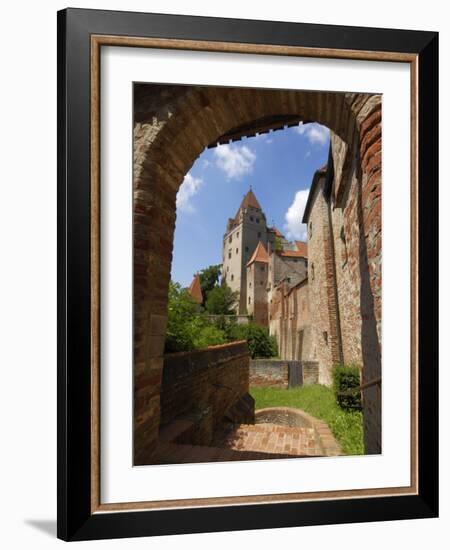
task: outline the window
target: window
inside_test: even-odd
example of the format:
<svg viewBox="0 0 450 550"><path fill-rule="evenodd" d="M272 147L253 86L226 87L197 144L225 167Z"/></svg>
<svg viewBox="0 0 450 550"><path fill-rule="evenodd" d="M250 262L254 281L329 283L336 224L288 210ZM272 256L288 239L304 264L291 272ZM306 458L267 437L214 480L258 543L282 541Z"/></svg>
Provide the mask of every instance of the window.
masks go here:
<svg viewBox="0 0 450 550"><path fill-rule="evenodd" d="M246 253L247 252L249 251L249 247L247 245L245 248Z"/></svg>
<svg viewBox="0 0 450 550"><path fill-rule="evenodd" d="M324 341L327 346L328 344L328 332L326 331L324 331L323 334Z"/></svg>
<svg viewBox="0 0 450 550"><path fill-rule="evenodd" d="M230 235L229 238L229 243L233 242L232 241L232 235Z"/></svg>
<svg viewBox="0 0 450 550"><path fill-rule="evenodd" d="M253 222L254 220L253 216L250 216L250 221Z"/></svg>
<svg viewBox="0 0 450 550"><path fill-rule="evenodd" d="M239 232L237 232L236 237L239 238Z"/></svg>
<svg viewBox="0 0 450 550"><path fill-rule="evenodd" d="M314 269L314 265L312 262L311 267L311 279L314 280L315 276Z"/></svg>
<svg viewBox="0 0 450 550"><path fill-rule="evenodd" d="M238 254L238 248L236 248L236 254Z"/></svg>
<svg viewBox="0 0 450 550"><path fill-rule="evenodd" d="M310 220L309 227L309 238L313 237L312 236L312 223Z"/></svg>
<svg viewBox="0 0 450 550"><path fill-rule="evenodd" d="M228 254L228 258L231 259L232 254L232 250L230 249L229 248Z"/></svg>
<svg viewBox="0 0 450 550"><path fill-rule="evenodd" d="M256 223L260 223L260 219L258 218L256 218Z"/></svg>
<svg viewBox="0 0 450 550"><path fill-rule="evenodd" d="M259 233L257 234L259 239L261 236L261 232L257 232Z"/></svg>
<svg viewBox="0 0 450 550"><path fill-rule="evenodd" d="M234 281L234 276L235 275L231 274L231 281Z"/></svg>
<svg viewBox="0 0 450 550"><path fill-rule="evenodd" d="M248 304L251 304L251 298L249 295L248 300Z"/></svg>
<svg viewBox="0 0 450 550"><path fill-rule="evenodd" d="M264 283L262 280L260 283L261 287Z"/></svg>
<svg viewBox="0 0 450 550"><path fill-rule="evenodd" d="M249 286L250 289L252 285L250 281Z"/></svg>
<svg viewBox="0 0 450 550"><path fill-rule="evenodd" d="M261 267L260 265L260 269L263 273L265 271L265 267L263 264Z"/></svg>
<svg viewBox="0 0 450 550"><path fill-rule="evenodd" d="M340 238L343 244L343 247L341 257L342 263L342 267L345 267L348 261L347 245L346 240L344 228L342 225L340 233Z"/></svg>
<svg viewBox="0 0 450 550"><path fill-rule="evenodd" d="M229 272L229 266L227 266L226 271Z"/></svg>

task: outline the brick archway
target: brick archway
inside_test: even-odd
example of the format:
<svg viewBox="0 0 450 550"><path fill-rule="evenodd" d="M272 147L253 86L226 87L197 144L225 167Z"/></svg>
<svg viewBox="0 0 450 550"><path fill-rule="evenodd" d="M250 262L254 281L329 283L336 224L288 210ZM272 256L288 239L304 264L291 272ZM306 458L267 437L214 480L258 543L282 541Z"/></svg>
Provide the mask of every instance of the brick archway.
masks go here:
<svg viewBox="0 0 450 550"><path fill-rule="evenodd" d="M134 415L135 451L135 464L147 463L157 445L159 425L160 389L167 314L167 293L169 284L176 213L176 195L185 175L205 148L234 136L248 135L283 122L316 121L328 127L332 133L333 158L341 176L334 189L337 200L345 189L346 173L351 172L357 158L363 173L359 174L362 201L379 192L381 168L381 104L379 96L360 94L178 86L152 86L138 85L135 89L134 161ZM367 236L364 254L370 256L372 250L379 252L381 237L381 219L362 206L360 224ZM373 317L378 331L381 317L379 294L381 282L381 265L368 261L371 276L365 281L374 303L372 309L365 314ZM368 380L375 373L369 372L363 375Z"/></svg>

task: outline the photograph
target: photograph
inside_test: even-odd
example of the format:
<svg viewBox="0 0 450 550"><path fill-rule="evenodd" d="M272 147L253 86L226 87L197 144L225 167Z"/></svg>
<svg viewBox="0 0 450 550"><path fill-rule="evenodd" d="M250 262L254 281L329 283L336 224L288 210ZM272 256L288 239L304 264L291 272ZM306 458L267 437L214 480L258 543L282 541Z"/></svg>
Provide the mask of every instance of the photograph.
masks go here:
<svg viewBox="0 0 450 550"><path fill-rule="evenodd" d="M382 454L381 404L382 400L381 304L382 276L382 94L188 85L133 83L133 166L134 170L133 225L134 465L147 465L369 455Z"/></svg>

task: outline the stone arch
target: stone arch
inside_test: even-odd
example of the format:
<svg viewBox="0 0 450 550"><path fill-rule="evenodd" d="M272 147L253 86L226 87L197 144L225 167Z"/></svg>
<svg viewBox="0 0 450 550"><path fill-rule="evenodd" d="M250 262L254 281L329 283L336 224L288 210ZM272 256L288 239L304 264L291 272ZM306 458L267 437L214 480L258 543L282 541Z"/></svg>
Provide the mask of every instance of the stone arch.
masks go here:
<svg viewBox="0 0 450 550"><path fill-rule="evenodd" d="M355 155L361 158L363 188L367 179L380 183L381 158L376 145L376 122L370 122L379 107L379 98L370 95L342 93L159 85L155 86L136 85L135 92L134 166L134 420L135 442L144 442L135 447L135 464L148 463L157 444L159 425L159 403L164 343L167 318L167 292L170 275L173 238L176 215L176 195L185 175L205 148L228 140L229 136L249 135L285 124L295 124L301 121L316 121L331 129L336 150L340 152L344 171L352 165ZM374 272L369 279L373 283L380 275ZM337 185L336 198L341 192Z"/></svg>

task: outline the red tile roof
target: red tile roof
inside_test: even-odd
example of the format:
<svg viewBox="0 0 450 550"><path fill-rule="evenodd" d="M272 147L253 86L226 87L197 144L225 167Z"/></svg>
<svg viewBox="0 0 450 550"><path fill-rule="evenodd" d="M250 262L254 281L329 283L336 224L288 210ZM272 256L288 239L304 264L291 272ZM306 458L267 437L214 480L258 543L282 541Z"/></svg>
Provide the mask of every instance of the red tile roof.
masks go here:
<svg viewBox="0 0 450 550"><path fill-rule="evenodd" d="M241 209L245 209L249 207L252 207L257 209L262 210L261 207L252 190L250 189L244 197L238 210L234 218L234 223L237 224L239 223L239 214L241 210Z"/></svg>
<svg viewBox="0 0 450 550"><path fill-rule="evenodd" d="M298 257L305 258L304 254L298 251L290 250L284 250L278 253L278 254L283 257Z"/></svg>
<svg viewBox="0 0 450 550"><path fill-rule="evenodd" d="M284 235L274 226L269 228L267 228L271 231L275 233L277 237L282 238L284 238Z"/></svg>
<svg viewBox="0 0 450 550"><path fill-rule="evenodd" d="M299 241L295 241L296 246L298 251L302 253L305 258L309 257L308 256L308 249L307 242Z"/></svg>
<svg viewBox="0 0 450 550"><path fill-rule="evenodd" d="M305 242L299 241L295 241L295 243L297 250L284 250L280 252L280 256L287 257L299 257L308 258L307 243Z"/></svg>
<svg viewBox="0 0 450 550"><path fill-rule="evenodd" d="M189 287L188 292L193 300L200 305L203 301L203 297L201 289L200 278L199 274L195 275Z"/></svg>
<svg viewBox="0 0 450 550"><path fill-rule="evenodd" d="M241 208L246 208L251 207L262 210L261 209L261 207L252 190L251 188L244 197L242 202L241 204Z"/></svg>
<svg viewBox="0 0 450 550"><path fill-rule="evenodd" d="M261 262L268 263L268 255L266 250L264 246L260 240L257 245L251 258L247 264L248 267L250 265L254 262Z"/></svg>

